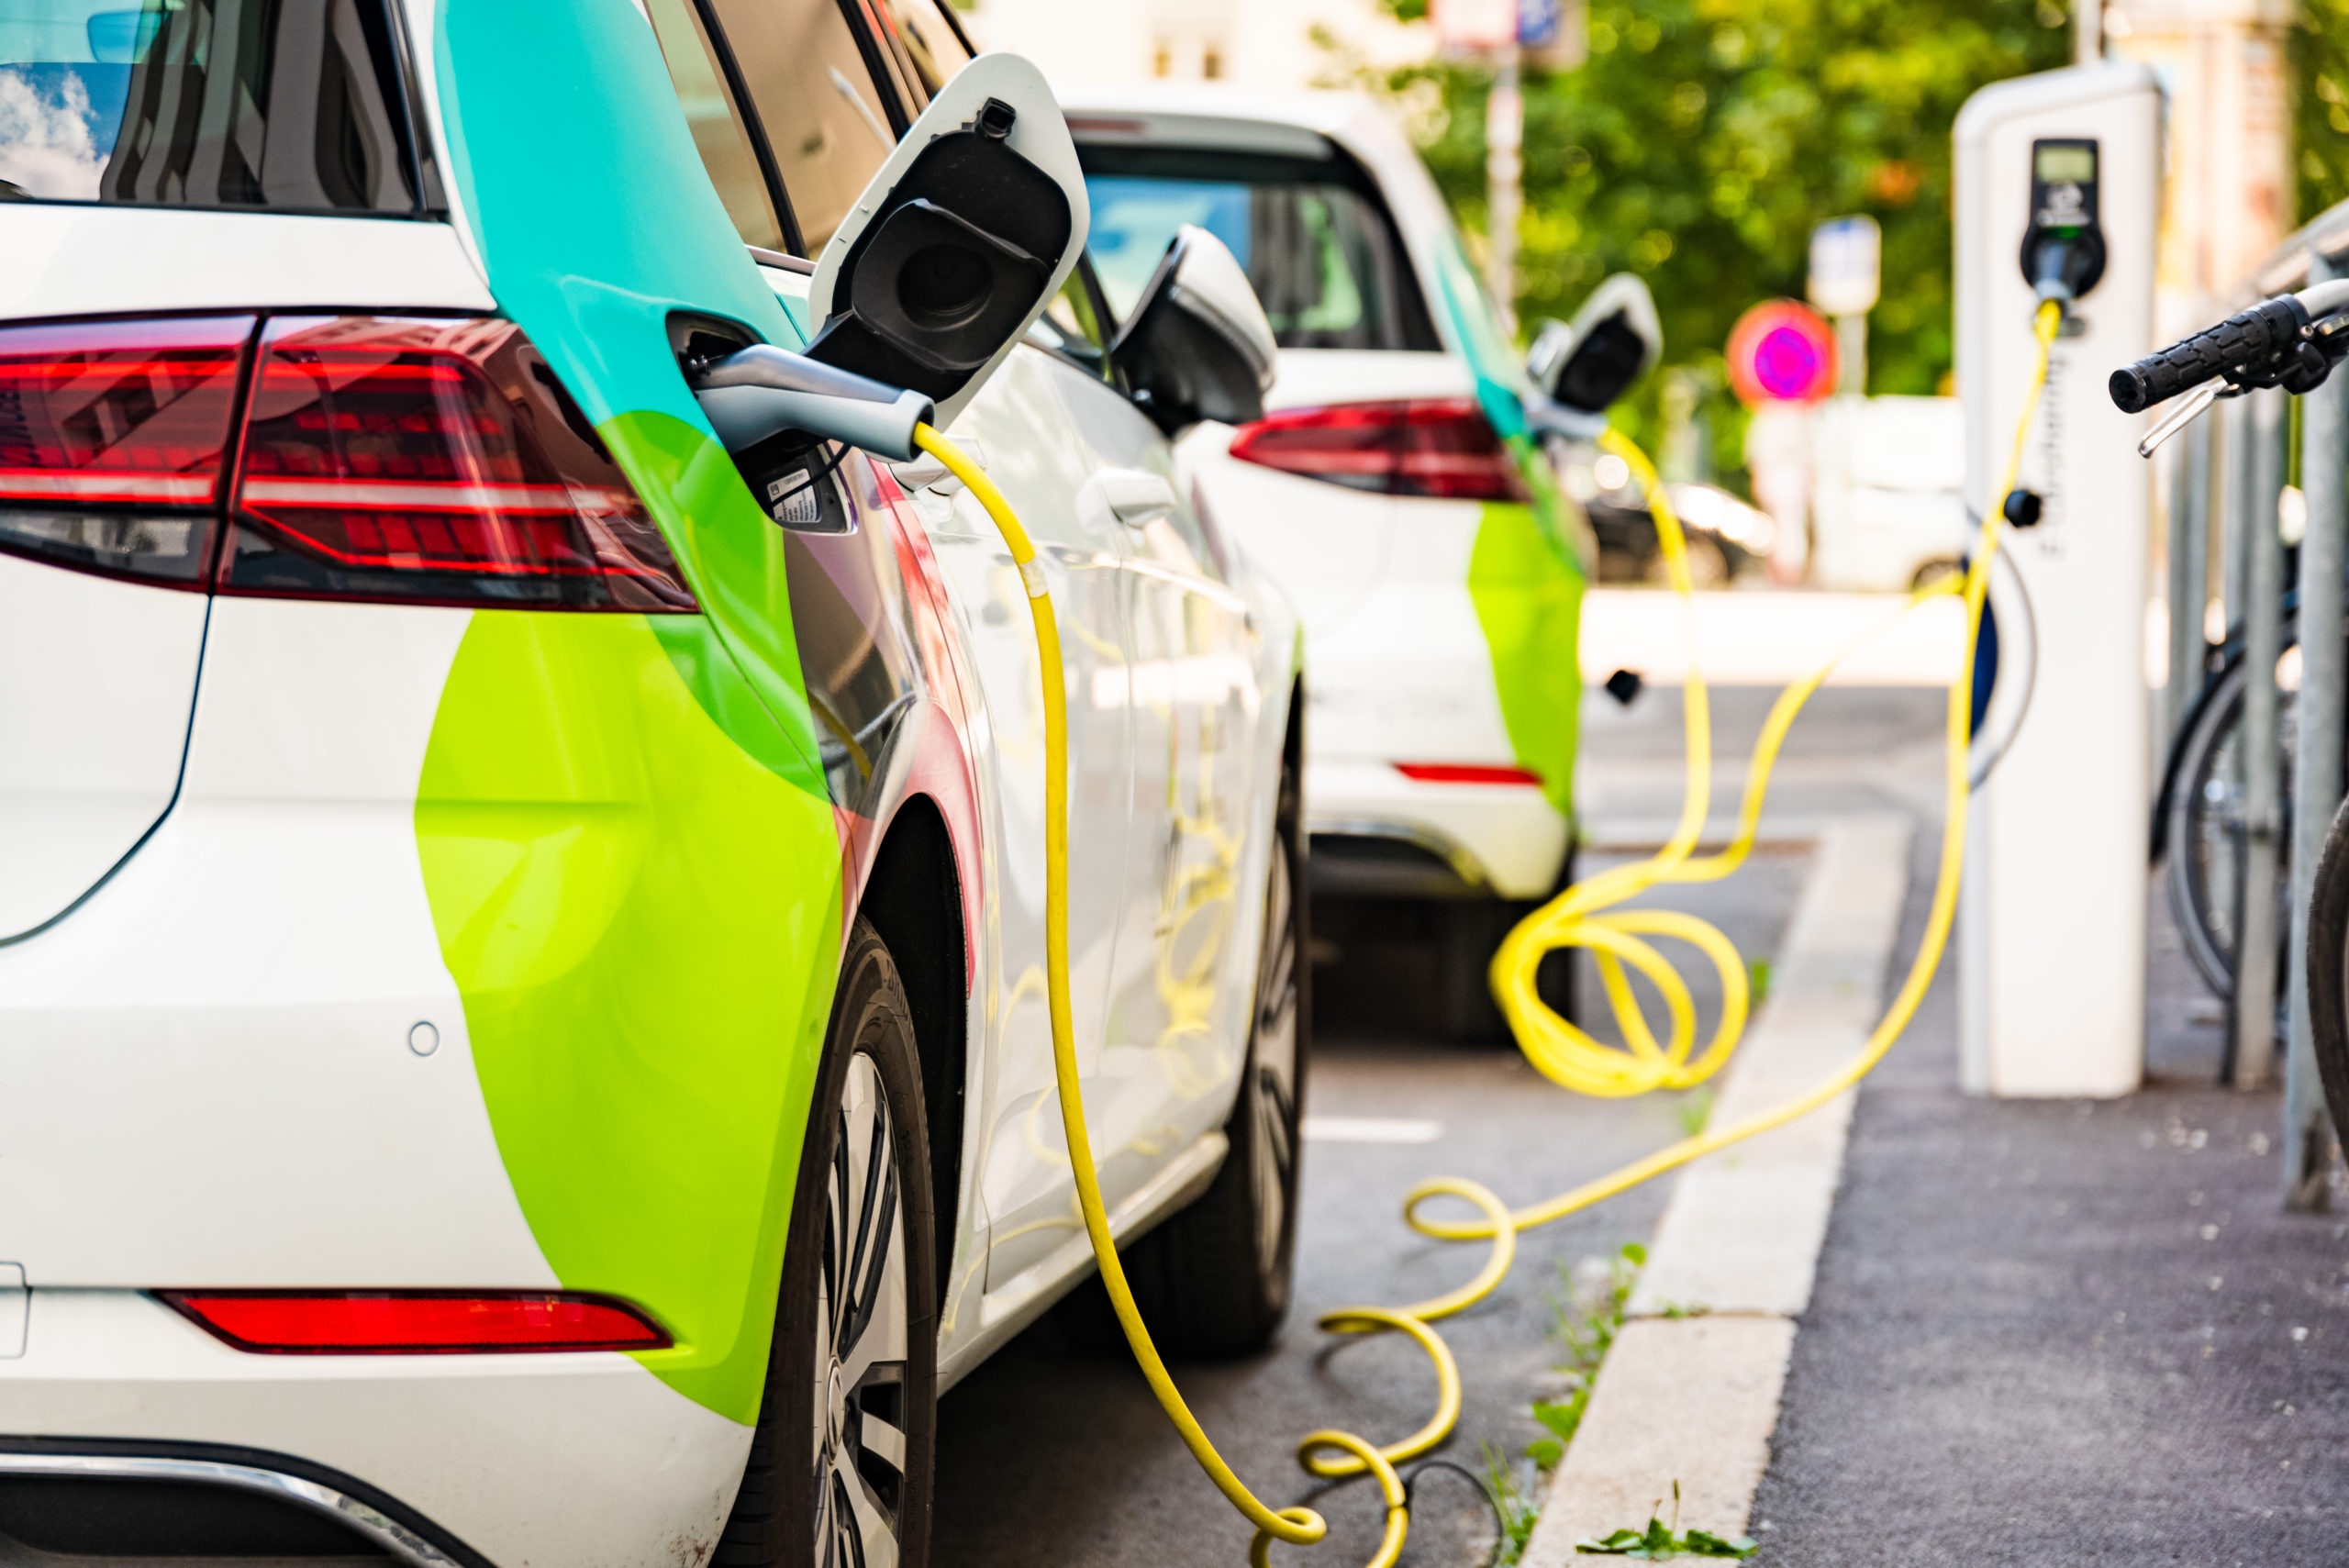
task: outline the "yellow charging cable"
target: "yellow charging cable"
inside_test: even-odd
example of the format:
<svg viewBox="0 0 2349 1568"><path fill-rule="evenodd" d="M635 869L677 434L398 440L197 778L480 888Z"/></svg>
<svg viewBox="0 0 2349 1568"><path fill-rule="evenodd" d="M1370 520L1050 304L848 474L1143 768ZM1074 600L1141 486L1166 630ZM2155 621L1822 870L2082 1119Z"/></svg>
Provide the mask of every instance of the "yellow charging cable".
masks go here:
<svg viewBox="0 0 2349 1568"><path fill-rule="evenodd" d="M1495 989L1535 1065L1567 1086L1619 1095L1702 1079L1733 1051L1744 1015L1744 973L1726 938L1693 917L1652 910L1601 916L1599 911L1661 882L1712 880L1732 872L1753 840L1771 764L1796 714L1841 655L1782 695L1766 721L1744 795L1738 838L1719 855L1691 861L1709 802L1709 741L1702 685L1693 663L1687 694L1690 784L1677 831L1658 856L1587 879L1543 907L1514 931L1493 964ZM1384 1538L1365 1568L1393 1568L1408 1530L1405 1488L1394 1464L1440 1445L1456 1424L1462 1397L1456 1362L1430 1324L1486 1298L1508 1273L1518 1230L1567 1216L1688 1162L1789 1122L1835 1098L1879 1062L1917 1010L1946 942L1963 866L1972 668L1976 633L2005 496L2012 488L2045 376L2060 309L2049 302L2035 319L2039 358L2008 468L1962 588L1966 610L1961 672L1949 691L1946 814L1942 861L1922 945L1891 1007L1854 1060L1813 1090L1764 1115L1680 1142L1566 1194L1513 1213L1481 1184L1453 1177L1423 1183L1407 1197L1405 1221L1428 1237L1492 1241L1486 1263L1464 1286L1409 1307L1345 1307L1319 1320L1331 1332L1405 1332L1428 1354L1439 1375L1438 1412L1415 1434L1386 1448L1334 1429L1311 1433L1299 1444L1300 1463L1316 1476L1375 1475L1386 1511ZM1000 531L1027 588L1040 655L1045 732L1047 991L1058 1095L1082 1216L1112 1308L1152 1390L1201 1470L1256 1530L1250 1561L1266 1568L1273 1541L1309 1544L1327 1535L1327 1522L1310 1507L1273 1508L1257 1498L1223 1460L1183 1399L1141 1320L1111 1234L1086 1128L1076 1064L1068 973L1066 696L1054 611L1033 545L1000 491L952 441L926 424L916 428L915 441L969 487ZM1574 1029L1532 994L1541 953L1567 945L1593 948L1631 1049L1616 1052ZM1681 937L1713 957L1736 1007L1696 1062L1686 1060L1695 1018L1684 982L1641 936ZM1683 537L1652 468L1633 444L1609 432L1609 449L1626 458L1647 488L1675 589L1689 595ZM1673 1041L1657 1047L1622 974L1625 962L1656 982L1674 1018ZM1419 1215L1420 1207L1437 1196L1461 1197L1481 1211L1477 1220L1439 1221Z"/></svg>

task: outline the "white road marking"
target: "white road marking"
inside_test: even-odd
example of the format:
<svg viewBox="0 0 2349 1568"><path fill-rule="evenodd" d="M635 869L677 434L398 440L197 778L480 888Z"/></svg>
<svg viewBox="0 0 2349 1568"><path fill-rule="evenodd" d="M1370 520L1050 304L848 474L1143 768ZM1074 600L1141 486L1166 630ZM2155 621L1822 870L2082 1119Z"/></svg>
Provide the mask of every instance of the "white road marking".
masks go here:
<svg viewBox="0 0 2349 1568"><path fill-rule="evenodd" d="M1303 1120L1303 1137L1307 1141L1398 1145L1428 1144L1436 1141L1443 1132L1442 1123L1428 1119L1308 1116Z"/></svg>

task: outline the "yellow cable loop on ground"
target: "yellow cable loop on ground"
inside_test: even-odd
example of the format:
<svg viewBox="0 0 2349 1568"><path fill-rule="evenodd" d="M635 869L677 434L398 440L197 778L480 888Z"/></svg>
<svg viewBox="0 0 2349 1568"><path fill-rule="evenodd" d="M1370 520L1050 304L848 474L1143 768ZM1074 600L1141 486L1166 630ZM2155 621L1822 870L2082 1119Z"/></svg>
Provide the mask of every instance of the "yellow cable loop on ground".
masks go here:
<svg viewBox="0 0 2349 1568"><path fill-rule="evenodd" d="M1850 648L1781 695L1765 723L1742 802L1738 835L1720 854L1692 860L1710 802L1709 731L1704 688L1693 660L1685 698L1689 782L1677 829L1656 857L1587 878L1529 917L1510 935L1491 966L1494 988L1531 1061L1557 1083L1589 1094L1620 1095L1700 1082L1720 1066L1736 1045L1747 1010L1744 970L1732 944L1708 922L1666 911L1599 912L1661 883L1718 880L1736 870L1753 843L1770 771L1795 715ZM1408 1308L1344 1307L1319 1319L1328 1332L1401 1331L1421 1346L1439 1373L1438 1412L1417 1433L1383 1450L1349 1432L1319 1430L1300 1444L1299 1462L1315 1476L1375 1475L1386 1514L1382 1542L1365 1568L1393 1568L1408 1531L1407 1496L1394 1463L1433 1449L1452 1432L1462 1398L1456 1362L1430 1324L1485 1299L1508 1273L1519 1231L1570 1215L1696 1159L1788 1123L1834 1099L1877 1063L1912 1018L1938 966L1954 917L1964 858L1971 673L1990 562L2046 375L2061 307L2047 302L2033 321L2040 351L2010 457L1962 588L1966 615L1962 661L1948 700L1946 801L1942 858L1922 942L1890 1007L1854 1060L1810 1091L1766 1113L1682 1141L1552 1199L1512 1213L1490 1190L1461 1178L1440 1178L1417 1186L1405 1202L1406 1223L1431 1238L1493 1242L1486 1264L1466 1285ZM915 440L972 490L998 528L1028 588L1041 669L1046 753L1047 986L1058 1095L1083 1219L1117 1318L1151 1388L1202 1471L1257 1530L1249 1556L1253 1568L1269 1568L1273 1542L1312 1543L1327 1535L1327 1522L1310 1507L1273 1508L1257 1499L1221 1458L1182 1398L1142 1322L1114 1244L1086 1131L1075 1060L1067 962L1066 697L1054 612L1033 546L1004 497L977 466L937 430L918 425ZM1532 980L1543 952L1572 945L1593 949L1628 1045L1620 1051L1601 1044L1540 1003ZM1698 945L1722 973L1724 1016L1703 1053L1689 1061L1696 1019L1687 984L1642 936L1674 937ZM1630 440L1609 431L1602 441L1631 466L1648 494L1673 586L1687 606L1691 594L1681 529L1652 467ZM1673 1020L1670 1041L1657 1044L1623 973L1626 963L1656 984ZM1465 1199L1482 1213L1476 1221L1426 1218L1420 1207L1440 1195Z"/></svg>

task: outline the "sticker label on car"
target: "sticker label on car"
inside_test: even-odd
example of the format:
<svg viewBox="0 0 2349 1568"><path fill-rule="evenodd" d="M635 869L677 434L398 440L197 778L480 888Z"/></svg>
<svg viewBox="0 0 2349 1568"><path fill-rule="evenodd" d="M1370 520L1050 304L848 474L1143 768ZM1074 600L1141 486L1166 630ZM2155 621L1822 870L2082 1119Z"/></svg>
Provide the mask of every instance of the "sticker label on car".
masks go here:
<svg viewBox="0 0 2349 1568"><path fill-rule="evenodd" d="M791 528L818 528L822 524L821 506L816 486L808 473L802 470L791 473L771 483L768 487L771 514L777 523Z"/></svg>

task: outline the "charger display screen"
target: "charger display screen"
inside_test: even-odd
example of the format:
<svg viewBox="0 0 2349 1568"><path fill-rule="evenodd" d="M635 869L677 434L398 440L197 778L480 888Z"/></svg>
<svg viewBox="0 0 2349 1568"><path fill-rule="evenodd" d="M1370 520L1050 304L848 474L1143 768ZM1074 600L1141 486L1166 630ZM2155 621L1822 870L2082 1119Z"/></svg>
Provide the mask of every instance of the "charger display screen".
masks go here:
<svg viewBox="0 0 2349 1568"><path fill-rule="evenodd" d="M2076 141L2041 141L2034 146L2034 178L2041 183L2087 183L2097 179L2097 150L2094 143Z"/></svg>

